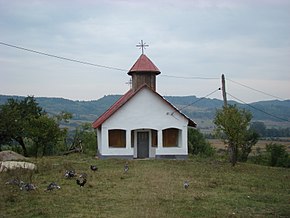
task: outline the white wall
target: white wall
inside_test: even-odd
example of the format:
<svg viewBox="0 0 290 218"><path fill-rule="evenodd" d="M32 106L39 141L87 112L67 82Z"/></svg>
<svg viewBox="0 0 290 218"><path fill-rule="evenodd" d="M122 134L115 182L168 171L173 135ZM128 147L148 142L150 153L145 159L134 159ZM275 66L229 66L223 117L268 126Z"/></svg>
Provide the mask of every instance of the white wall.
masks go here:
<svg viewBox="0 0 290 218"><path fill-rule="evenodd" d="M163 129L170 128L176 128L181 130L181 147L167 148L163 148L161 144L163 140L158 140L158 148L154 148L150 147L150 157L154 157L156 155L187 155L187 128L188 120L177 112L160 98L157 94L146 88L143 88L132 98L107 120L102 125L102 130L100 133L100 144L103 148L99 149L101 155L136 155L136 149L131 148L131 139L130 134L131 130L141 129L154 129L158 131L158 139ZM126 148L108 148L108 129L123 129L127 130L127 144Z"/></svg>

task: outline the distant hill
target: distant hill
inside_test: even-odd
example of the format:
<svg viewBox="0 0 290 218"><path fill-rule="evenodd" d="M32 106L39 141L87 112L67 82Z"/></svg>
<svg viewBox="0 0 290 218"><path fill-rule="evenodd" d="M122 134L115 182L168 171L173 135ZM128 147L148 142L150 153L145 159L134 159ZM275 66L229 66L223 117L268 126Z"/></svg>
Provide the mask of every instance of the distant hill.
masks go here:
<svg viewBox="0 0 290 218"><path fill-rule="evenodd" d="M107 95L97 100L89 101L76 101L60 98L37 97L36 100L43 109L50 114L56 114L62 111L66 111L73 114L73 120L76 122L91 122L98 118L105 111L116 101L122 96L120 95ZM198 98L195 96L165 96L163 97L189 117L196 121L201 128L207 128L212 125L212 121L215 115L216 109L222 108L223 104L223 101L216 99L202 98ZM267 125L286 126L290 127L290 100L281 101L277 100L272 100L270 101L261 101L249 104L249 105L239 103L232 101L228 102L231 104L236 104L240 107L245 108L251 111L253 115L253 120L263 121ZM14 96L0 95L0 105L5 103L9 98L20 99L25 98L21 96ZM285 121L282 120L289 120Z"/></svg>

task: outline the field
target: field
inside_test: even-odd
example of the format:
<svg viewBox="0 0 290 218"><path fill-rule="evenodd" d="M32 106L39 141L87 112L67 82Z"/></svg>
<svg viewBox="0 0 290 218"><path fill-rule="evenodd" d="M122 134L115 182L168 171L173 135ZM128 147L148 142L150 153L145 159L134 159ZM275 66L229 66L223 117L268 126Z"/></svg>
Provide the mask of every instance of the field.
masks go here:
<svg viewBox="0 0 290 218"><path fill-rule="evenodd" d="M265 151L266 144L275 143L285 145L289 153L290 151L290 138L281 138L281 140L259 140L257 144L253 147L252 152L253 154L256 150L256 148L260 148L261 151ZM226 146L221 140L217 139L208 139L209 143L218 150L219 149L225 149L225 145Z"/></svg>
<svg viewBox="0 0 290 218"><path fill-rule="evenodd" d="M122 171L126 160L99 160L84 154L73 154L68 156L48 157L29 160L37 164L39 170L34 173L23 171L13 171L2 173L0 179L1 186L0 217L162 217L290 217L289 199L290 187L290 173L289 169L260 166L243 163L239 163L233 168L229 163L213 159L207 159L191 158L185 161L169 160L128 160L129 170L126 174ZM71 179L64 178L65 169L75 169L78 173L85 172L88 176L88 181L82 189L76 183L75 178ZM5 182L14 177L18 177L25 181L30 181L38 186L34 191L22 191L15 185L5 185ZM62 187L58 190L44 191L50 182L55 182ZM90 164L96 164L99 169L96 173L90 170ZM189 189L184 189L183 184L186 179L190 184Z"/></svg>

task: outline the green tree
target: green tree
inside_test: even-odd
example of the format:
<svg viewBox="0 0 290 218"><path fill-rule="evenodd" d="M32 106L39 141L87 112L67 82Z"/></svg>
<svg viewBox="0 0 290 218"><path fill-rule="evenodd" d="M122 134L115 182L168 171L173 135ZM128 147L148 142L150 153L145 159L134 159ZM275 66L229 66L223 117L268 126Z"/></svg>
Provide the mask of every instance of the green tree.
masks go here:
<svg viewBox="0 0 290 218"><path fill-rule="evenodd" d="M64 111L61 112L55 116L56 121L60 124L61 122L68 123L71 118L72 118L72 114L68 112Z"/></svg>
<svg viewBox="0 0 290 218"><path fill-rule="evenodd" d="M245 132L245 139L243 143L241 145L240 152L238 156L238 160L244 162L246 162L250 153L251 153L252 149L253 146L257 143L259 138L259 134L254 131L251 129L249 129L249 130Z"/></svg>
<svg viewBox="0 0 290 218"><path fill-rule="evenodd" d="M40 150L42 151L42 155L46 155L51 154L54 147L60 139L64 139L64 135L66 134L66 129L61 129L59 126L61 121L67 122L71 118L71 114L63 112L58 115L54 117L49 117L38 105L34 97L29 96L20 101L12 99L9 99L6 104L2 105L0 109L0 145L7 144L12 144L15 140L22 147L24 156L28 156L27 146L24 141L32 142L33 149L31 149L33 155L37 156Z"/></svg>
<svg viewBox="0 0 290 218"><path fill-rule="evenodd" d="M189 153L193 154L194 155L208 156L212 156L213 155L215 151L213 147L210 144L204 137L202 133L197 129L192 129L191 127L188 131L188 143Z"/></svg>
<svg viewBox="0 0 290 218"><path fill-rule="evenodd" d="M38 156L39 151L42 151L42 156L49 155L53 154L53 149L58 142L66 132L66 131L63 130L59 128L59 125L56 120L46 115L43 115L38 118L32 119L30 123L29 129L30 133L30 137L33 142L34 146L33 152L36 157Z"/></svg>
<svg viewBox="0 0 290 218"><path fill-rule="evenodd" d="M33 97L29 96L24 99L24 100L20 101L12 99L9 99L6 104L2 105L0 108L0 144L9 144L14 141L18 142L21 147L23 148L23 153L26 157L28 155L26 146L24 142L24 138L29 137L30 132L28 130L29 125L31 120L40 117L43 113L41 106L40 108Z"/></svg>
<svg viewBox="0 0 290 218"><path fill-rule="evenodd" d="M230 160L231 163L234 167L238 159L238 154L240 148L242 155L242 160L246 160L248 155L250 152L252 147L256 142L256 138L252 138L258 136L249 131L249 125L252 118L252 114L248 111L244 109L240 109L235 105L231 105L227 106L222 108L224 109L217 110L216 115L214 121L215 126L216 124L216 132L219 137L223 140L225 144L228 144L228 148Z"/></svg>

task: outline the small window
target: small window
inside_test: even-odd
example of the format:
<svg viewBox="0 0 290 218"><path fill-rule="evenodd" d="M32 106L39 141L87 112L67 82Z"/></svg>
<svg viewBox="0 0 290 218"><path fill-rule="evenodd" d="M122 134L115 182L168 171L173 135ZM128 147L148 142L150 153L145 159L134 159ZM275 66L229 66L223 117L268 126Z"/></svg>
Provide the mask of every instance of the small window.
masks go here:
<svg viewBox="0 0 290 218"><path fill-rule="evenodd" d="M109 130L109 147L116 147L125 148L126 146L126 131L124 130L119 129L115 129L113 130Z"/></svg>
<svg viewBox="0 0 290 218"><path fill-rule="evenodd" d="M153 130L151 131L152 143L152 147L157 147L157 137L158 133L157 130Z"/></svg>
<svg viewBox="0 0 290 218"><path fill-rule="evenodd" d="M163 135L163 147L176 147L178 146L178 142L179 130L175 128L168 128L170 129L166 129L162 131Z"/></svg>

